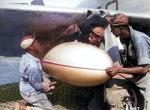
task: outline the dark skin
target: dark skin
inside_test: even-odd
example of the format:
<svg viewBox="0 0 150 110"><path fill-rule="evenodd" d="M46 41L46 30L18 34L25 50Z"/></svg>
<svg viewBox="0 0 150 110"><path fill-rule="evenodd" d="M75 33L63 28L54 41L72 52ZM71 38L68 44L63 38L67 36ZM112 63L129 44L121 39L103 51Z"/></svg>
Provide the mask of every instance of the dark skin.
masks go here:
<svg viewBox="0 0 150 110"><path fill-rule="evenodd" d="M104 43L104 29L101 27L97 27L95 28L90 32L88 40L89 40L90 44L94 45L98 47L99 47L102 42ZM98 32L101 33L101 36L94 33Z"/></svg>
<svg viewBox="0 0 150 110"><path fill-rule="evenodd" d="M133 67L129 68L123 68L122 66L116 65L118 66L109 67L106 69L105 70L107 73L108 74L112 76L114 76L119 73L133 74L143 74L143 75L147 73L149 66L148 65L142 66Z"/></svg>
<svg viewBox="0 0 150 110"><path fill-rule="evenodd" d="M116 65L118 66L109 67L104 70L108 73L107 74L111 75L109 76L114 76L119 73L134 74L140 74L145 75L148 71L149 65L140 65L135 67L125 68L121 67L123 66ZM124 28L123 26L118 26L116 27L111 25L111 30L116 37L120 36L121 42L123 38L124 41L126 41L126 43L130 41L131 40L129 28L127 27Z"/></svg>

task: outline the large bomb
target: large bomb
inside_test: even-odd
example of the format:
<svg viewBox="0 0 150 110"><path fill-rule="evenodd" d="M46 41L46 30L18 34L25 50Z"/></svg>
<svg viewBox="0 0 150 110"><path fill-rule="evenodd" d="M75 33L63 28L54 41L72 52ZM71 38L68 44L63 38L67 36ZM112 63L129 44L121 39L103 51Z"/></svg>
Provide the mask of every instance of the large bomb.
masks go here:
<svg viewBox="0 0 150 110"><path fill-rule="evenodd" d="M41 60L43 70L49 75L58 80L71 85L83 87L94 86L102 84L107 81L110 77L111 76L107 75L105 70L107 67L111 67L113 66L113 62L109 55L105 52L102 50L101 50L95 46L89 44L78 42L66 42L68 43L63 43L58 45L53 48L47 53L42 61Z"/></svg>

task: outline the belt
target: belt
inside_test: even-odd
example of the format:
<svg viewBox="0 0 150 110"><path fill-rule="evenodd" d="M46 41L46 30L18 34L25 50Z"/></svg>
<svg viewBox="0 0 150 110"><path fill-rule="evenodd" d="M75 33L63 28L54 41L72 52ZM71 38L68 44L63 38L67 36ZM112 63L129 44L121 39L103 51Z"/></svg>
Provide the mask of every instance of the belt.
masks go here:
<svg viewBox="0 0 150 110"><path fill-rule="evenodd" d="M22 80L25 82L29 82L29 79L24 77L22 77Z"/></svg>

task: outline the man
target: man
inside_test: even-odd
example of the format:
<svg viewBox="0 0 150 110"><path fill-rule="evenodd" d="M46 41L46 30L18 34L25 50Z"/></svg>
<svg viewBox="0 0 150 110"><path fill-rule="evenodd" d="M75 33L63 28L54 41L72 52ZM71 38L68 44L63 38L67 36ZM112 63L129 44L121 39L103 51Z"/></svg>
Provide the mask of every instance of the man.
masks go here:
<svg viewBox="0 0 150 110"><path fill-rule="evenodd" d="M103 50L108 53L111 58L112 58L113 62L116 62L121 63L119 52L118 46L118 44L119 46L118 41L110 31L110 27L108 25L107 28L105 30L101 27L94 27L91 31L89 35L89 41L91 44L96 46L102 50ZM94 95L88 106L88 110L102 110L106 109L104 103L104 84L100 85L93 87Z"/></svg>
<svg viewBox="0 0 150 110"><path fill-rule="evenodd" d="M120 35L120 40L124 47L124 54L122 58L123 66L125 67L120 66L116 66L107 68L106 70L107 74L108 74L115 77L116 75L117 77L118 73L132 74L134 78L130 79L130 81L134 82L138 87L140 87L145 99L146 110L150 110L150 86L149 88L150 80L150 71L148 70L149 68L150 60L149 55L150 57L150 37L145 34L141 32L135 30L130 26L129 25L129 21L126 15L121 13L117 14L113 15L115 16L105 18L109 21L111 28L111 30L116 37L119 37ZM106 96L110 105L111 105L112 110L123 110L122 106L115 102L120 99L115 100L111 100L118 96L117 91L115 95L115 90L116 92L118 88L122 88L128 89L129 86L127 86L129 80L124 79L125 80L117 79L113 78L112 80L108 81L106 87L111 88L105 91L107 92ZM121 55L123 53L122 51Z"/></svg>
<svg viewBox="0 0 150 110"><path fill-rule="evenodd" d="M104 88L103 90L104 85L103 84L101 85L97 85L99 86L92 87L94 94L94 95L88 106L88 110L104 110ZM96 27L92 29L89 35L89 39L88 37L90 43L93 45L94 45L104 50L104 33L105 33L103 28L101 27Z"/></svg>
<svg viewBox="0 0 150 110"><path fill-rule="evenodd" d="M108 25L105 29L105 30L101 27L94 27L91 31L89 35L89 39L88 37L90 43L93 45L94 45L108 53L111 58L112 58L113 62L118 62L120 65L121 63L120 55L118 51L120 49L122 49L122 46L120 42L111 32L110 26Z"/></svg>
<svg viewBox="0 0 150 110"><path fill-rule="evenodd" d="M105 33L103 28L101 27L96 27L92 29L89 35L89 39L88 37L90 43L93 45L97 46L98 47L99 47L104 50L104 35ZM103 46L100 46L101 45Z"/></svg>
<svg viewBox="0 0 150 110"><path fill-rule="evenodd" d="M21 105L18 103L15 104L15 110L52 110L53 108L51 103L48 99L45 93L49 91L54 89L56 87L52 86L57 83L55 82L53 82L45 81L45 77L43 80L42 75L42 70L41 66L40 61L38 58L38 54L40 51L41 47L37 40L34 40L36 39L32 36L30 35L25 37L24 37L21 42L21 46L26 52L27 53L22 56L20 63L21 81L19 87L20 85L20 93L23 98L30 104L33 106L27 106Z"/></svg>

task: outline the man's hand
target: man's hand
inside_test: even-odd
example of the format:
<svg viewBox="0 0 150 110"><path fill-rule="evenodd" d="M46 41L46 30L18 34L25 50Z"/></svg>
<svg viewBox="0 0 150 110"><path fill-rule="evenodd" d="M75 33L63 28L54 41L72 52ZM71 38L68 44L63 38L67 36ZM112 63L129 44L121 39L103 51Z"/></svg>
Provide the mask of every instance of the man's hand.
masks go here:
<svg viewBox="0 0 150 110"><path fill-rule="evenodd" d="M105 70L107 74L111 76L115 76L117 73L121 72L122 68L122 66L118 65L111 67L107 67Z"/></svg>
<svg viewBox="0 0 150 110"><path fill-rule="evenodd" d="M55 87L54 85L58 83L55 81L53 82L42 82L43 88L45 92L47 92L56 88Z"/></svg>
<svg viewBox="0 0 150 110"><path fill-rule="evenodd" d="M49 83L45 82L42 82L42 85L45 92L47 92L49 88Z"/></svg>

